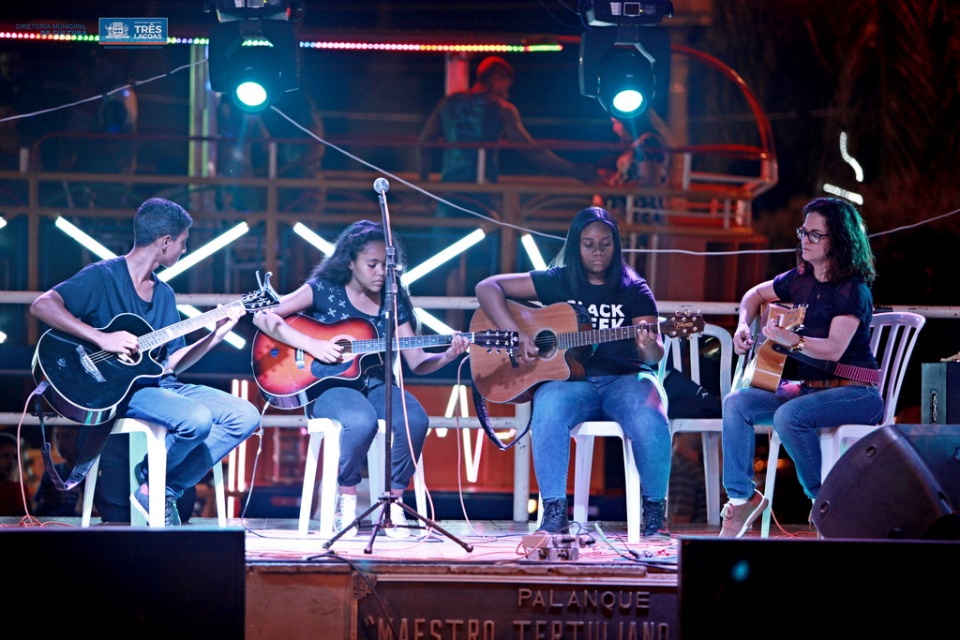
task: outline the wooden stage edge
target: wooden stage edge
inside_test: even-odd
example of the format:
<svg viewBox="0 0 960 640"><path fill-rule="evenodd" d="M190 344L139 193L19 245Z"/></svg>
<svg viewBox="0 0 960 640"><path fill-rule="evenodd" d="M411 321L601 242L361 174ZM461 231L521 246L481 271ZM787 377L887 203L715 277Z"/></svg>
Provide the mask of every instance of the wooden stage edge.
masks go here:
<svg viewBox="0 0 960 640"><path fill-rule="evenodd" d="M312 532L300 536L295 519L230 519L226 529L217 528L215 518L194 518L179 529L155 529L103 523L81 529L79 518L22 520L0 517L0 541L11 558L23 554L35 573L12 603L42 618L45 599L37 595L55 584L58 591L84 594L84 600L102 603L104 620L114 614L127 631L163 629L163 611L177 609L177 621L188 624L175 598L184 598L202 607L215 598L225 610L218 617L229 618L227 593L235 593L239 633L229 634L230 624L218 623L218 637L269 638L372 638L379 639L450 638L551 638L614 639L679 637L678 576L680 543L689 537L715 538L718 531L699 524L673 530L669 539L628 544L625 523L591 523L580 532L544 538L532 534L535 524L506 521L440 521L432 532L415 527L404 540L380 534L371 541L373 523L364 523L357 535L342 537L324 549L325 539ZM815 531L805 526L778 534L791 539L816 539ZM210 631L202 618L184 635L182 624L176 637L200 637ZM150 602L128 599L129 593L149 593Z"/></svg>
<svg viewBox="0 0 960 640"><path fill-rule="evenodd" d="M770 538L759 538L759 527L740 540L720 540L717 529L700 525L675 525L669 539L628 544L624 523L593 524L569 536L533 536L534 523L438 521L444 532L416 529L405 539L372 534L372 524L365 523L357 535L329 542L314 533L299 535L296 519L231 519L226 528L218 528L214 518L195 518L180 528L154 529L114 524L81 528L79 518L50 521L1 518L0 541L12 565L21 567L8 606L50 635L70 632L81 619L97 624L100 637L131 637L283 639L468 640L506 639L657 640L718 637L730 612L750 602L751 626L737 629L737 638L840 637L891 637L890 630L901 630L913 637L933 637L955 607L953 589L943 587L943 578L960 574L960 544L952 541L824 540L806 525L775 529ZM826 630L823 616L811 614L811 593L836 612ZM865 604L854 614L838 604L852 599Z"/></svg>

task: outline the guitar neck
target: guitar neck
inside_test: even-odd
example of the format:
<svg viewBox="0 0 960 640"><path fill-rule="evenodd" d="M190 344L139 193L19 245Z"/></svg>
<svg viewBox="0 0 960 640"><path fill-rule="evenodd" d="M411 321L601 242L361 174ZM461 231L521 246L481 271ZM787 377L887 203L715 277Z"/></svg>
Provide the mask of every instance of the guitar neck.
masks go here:
<svg viewBox="0 0 960 640"><path fill-rule="evenodd" d="M231 307L244 306L242 300L237 300L204 313L198 316L193 317L144 335L140 336L138 340L139 350L143 352L148 352L179 337L186 335L207 325L228 317Z"/></svg>
<svg viewBox="0 0 960 640"><path fill-rule="evenodd" d="M661 333L661 326L670 322L666 321L653 324L637 325L605 329L598 329L561 334L557 335L557 347L566 349L585 346L607 342L636 338L638 331L645 328Z"/></svg>
<svg viewBox="0 0 960 640"><path fill-rule="evenodd" d="M424 348L450 345L453 339L453 334L448 335L420 335L408 337L400 337L394 340L394 347L399 350L415 348ZM386 339L382 338L355 340L345 345L344 352L357 354L382 352L386 351ZM462 334L472 345L475 341L476 333L464 333Z"/></svg>

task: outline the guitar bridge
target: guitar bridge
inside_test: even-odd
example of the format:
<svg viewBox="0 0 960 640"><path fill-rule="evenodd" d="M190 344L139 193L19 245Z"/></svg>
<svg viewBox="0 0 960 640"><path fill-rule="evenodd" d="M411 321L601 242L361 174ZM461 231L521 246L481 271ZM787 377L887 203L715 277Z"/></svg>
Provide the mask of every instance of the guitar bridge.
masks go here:
<svg viewBox="0 0 960 640"><path fill-rule="evenodd" d="M301 370L305 368L305 361L304 350L298 348L295 353L296 353L295 358L295 364L296 368Z"/></svg>
<svg viewBox="0 0 960 640"><path fill-rule="evenodd" d="M76 349L78 353L81 365L84 371L98 382L102 383L106 381L81 345L77 345Z"/></svg>

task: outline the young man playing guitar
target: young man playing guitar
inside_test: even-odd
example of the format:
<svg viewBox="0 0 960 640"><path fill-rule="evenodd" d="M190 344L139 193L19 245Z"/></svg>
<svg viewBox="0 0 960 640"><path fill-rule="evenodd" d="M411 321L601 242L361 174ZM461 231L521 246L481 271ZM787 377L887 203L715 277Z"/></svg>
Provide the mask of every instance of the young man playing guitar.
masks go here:
<svg viewBox="0 0 960 640"><path fill-rule="evenodd" d="M643 536L666 537L665 504L671 466L671 439L665 403L666 397L655 370L665 351L659 331L657 303L645 280L624 261L618 225L610 213L598 206L581 210L572 220L565 243L552 269L494 276L481 281L475 289L481 310L500 329L519 332L520 344L514 355L518 372L556 354L546 353L507 302L514 300L539 300L542 304L569 303L584 309L594 329L625 327L623 339L588 346L582 362L583 375L575 379L549 379L533 391L531 427L534 467L544 506L540 532L564 533L569 526L566 498L571 429L586 420L616 420L630 439L637 462L642 488Z"/></svg>
<svg viewBox="0 0 960 640"><path fill-rule="evenodd" d="M173 289L153 273L160 267L171 268L186 250L192 218L181 206L160 198L150 198L141 205L134 218L134 246L126 255L90 264L75 275L40 295L30 307L31 314L62 335L74 336L101 350L92 354L75 377L84 384L96 376L107 393L106 378L126 364L143 364L156 366L156 375L139 375L128 381L129 388L115 407L91 414L137 418L161 424L167 428L167 487L147 487L146 459L135 467L142 486L130 496L131 505L147 514L149 491L166 491L165 523L174 527L181 522L176 502L184 491L201 481L213 465L250 436L260 424L260 413L252 403L215 388L178 381L177 376L209 352L235 325L246 309L240 304L224 306L215 330L189 346L182 335L157 347L153 354L132 330L131 320L148 329L162 330L181 322ZM124 468L97 483L127 482L128 474ZM113 331L109 325L122 327ZM102 363L114 362L111 368Z"/></svg>
<svg viewBox="0 0 960 640"><path fill-rule="evenodd" d="M359 221L346 228L339 236L333 253L317 265L304 285L282 298L277 308L254 315L254 324L267 335L310 356L310 370L314 378L324 383L315 389L320 394L309 405L309 416L335 419L342 425L341 450L338 478L339 494L334 527L345 536L356 535L356 528L347 529L356 518L357 486L360 482L363 462L378 430L378 421L385 418L387 397L392 404L391 494L401 497L414 473L428 431L428 415L413 395L397 386L387 392L384 373L380 358L363 357L355 372L349 353L345 352L345 330L349 333L351 324L373 326L380 336L385 335L387 318L394 318L397 324L394 334L399 342L416 336L414 310L406 291L398 286L397 310L383 309L386 269L386 239L382 225L368 221ZM467 349L468 339L456 333L449 340L449 346L443 353L429 353L422 348L407 348L400 351L411 370L418 374L429 374L452 362ZM391 503L390 518L393 525L385 530L390 537L409 536L405 513L399 505ZM296 327L309 328L311 323L295 322L301 311L332 328L328 335L307 333ZM255 355L254 367L259 375L269 374L266 364ZM403 251L397 242L397 267L403 266Z"/></svg>
<svg viewBox="0 0 960 640"><path fill-rule="evenodd" d="M818 198L805 205L803 226L798 228L798 266L748 290L741 301L738 326L733 336L735 351L744 355L755 343L750 327L765 305L776 303L804 309L802 329L796 330L772 317L760 328L765 339L805 359L787 358L783 376L773 390L747 385L729 394L723 402L723 483L730 501L723 507L721 537L742 537L768 504L754 483L755 423L773 418L774 427L795 464L805 494L814 501L820 487L821 451L816 430L846 424L875 424L883 417L883 400L875 384L869 381L831 376L814 364L818 361L834 362L869 373L878 366L869 344L873 305L871 286L875 276L874 259L863 221L855 206L835 198Z"/></svg>

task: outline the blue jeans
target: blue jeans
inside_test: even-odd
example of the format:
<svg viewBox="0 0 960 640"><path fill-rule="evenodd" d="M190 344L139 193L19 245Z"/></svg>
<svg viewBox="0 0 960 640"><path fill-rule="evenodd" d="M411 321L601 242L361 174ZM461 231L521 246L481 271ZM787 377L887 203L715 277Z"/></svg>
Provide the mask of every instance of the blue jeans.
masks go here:
<svg viewBox="0 0 960 640"><path fill-rule="evenodd" d="M666 408L665 394L659 381L650 374L631 374L620 376L597 376L575 381L550 381L540 386L534 394L531 423L534 467L541 495L544 500L566 497L571 441L570 430L584 421L607 420L618 422L630 440L637 463L643 499L663 500L667 494L671 461L671 438Z"/></svg>
<svg viewBox="0 0 960 640"><path fill-rule="evenodd" d="M358 485L361 481L363 463L378 430L378 420L385 419L386 401L386 387L382 382L378 386L362 391L346 387L333 387L323 392L309 408L311 417L324 417L337 420L342 426L338 481L339 486L350 487ZM416 461L420 456L429 426L428 417L425 410L412 394L393 386L391 413L392 431L391 464L391 490L405 490L416 469ZM411 453L406 426L408 421L414 456ZM405 398L407 416L410 420L405 420L401 397ZM379 492L383 488L377 487L370 490Z"/></svg>
<svg viewBox="0 0 960 640"><path fill-rule="evenodd" d="M144 419L167 427L167 494L176 498L202 480L216 462L221 460L259 428L261 420L260 412L252 403L223 391L207 386L183 383L165 376L157 387L147 387L134 391L123 413L125 417Z"/></svg>
<svg viewBox="0 0 960 640"><path fill-rule="evenodd" d="M847 424L877 424L882 418L883 400L877 389L871 386L845 386L823 389L811 389L791 383L782 385L776 393L762 389L747 387L731 393L724 399L722 430L723 468L723 484L729 498L749 499L754 493L756 486L754 479L755 436L754 425L768 425L772 422L787 452L795 464L799 480L805 493L811 500L815 499L820 488L821 452L817 430Z"/></svg>

